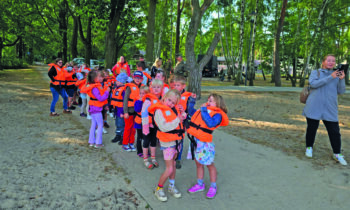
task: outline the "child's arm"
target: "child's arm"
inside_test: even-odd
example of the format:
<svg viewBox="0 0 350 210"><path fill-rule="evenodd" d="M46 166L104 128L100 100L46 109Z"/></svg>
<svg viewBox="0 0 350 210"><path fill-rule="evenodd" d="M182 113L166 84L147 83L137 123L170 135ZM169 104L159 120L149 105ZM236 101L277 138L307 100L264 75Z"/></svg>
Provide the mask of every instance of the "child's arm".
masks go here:
<svg viewBox="0 0 350 210"><path fill-rule="evenodd" d="M123 110L125 114L128 114L128 100L130 96L131 92L131 91L130 87L126 87L126 88L123 101Z"/></svg>
<svg viewBox="0 0 350 210"><path fill-rule="evenodd" d="M167 123L161 111L156 109L154 119L160 131L161 130L163 132L168 132L176 129L178 126L180 122L180 119L178 117L172 121Z"/></svg>
<svg viewBox="0 0 350 210"><path fill-rule="evenodd" d="M188 106L187 110L189 115L192 116L196 111L196 109L194 108L196 101L196 99L192 97L189 97L187 103L187 108Z"/></svg>
<svg viewBox="0 0 350 210"><path fill-rule="evenodd" d="M99 91L96 87L92 89L92 93L96 98L98 101L104 101L108 99L109 93L109 87L107 91L105 91L103 95L102 94L101 96Z"/></svg>
<svg viewBox="0 0 350 210"><path fill-rule="evenodd" d="M142 128L143 134L148 135L149 133L149 116L148 109L151 104L152 103L148 100L144 100L146 101L143 103L141 112Z"/></svg>
<svg viewBox="0 0 350 210"><path fill-rule="evenodd" d="M222 117L220 114L216 114L212 117L211 118L208 112L207 107L201 107L201 115L203 120L209 128L211 128L215 127L221 123Z"/></svg>

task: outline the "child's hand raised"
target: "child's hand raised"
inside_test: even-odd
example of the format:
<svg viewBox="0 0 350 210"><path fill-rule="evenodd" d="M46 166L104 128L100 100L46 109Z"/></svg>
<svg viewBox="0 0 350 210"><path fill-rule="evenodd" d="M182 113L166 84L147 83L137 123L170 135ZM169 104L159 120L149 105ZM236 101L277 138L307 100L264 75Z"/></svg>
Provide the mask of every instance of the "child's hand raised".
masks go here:
<svg viewBox="0 0 350 210"><path fill-rule="evenodd" d="M179 117L181 121L181 122L186 119L187 115L185 112L182 112L179 116Z"/></svg>
<svg viewBox="0 0 350 210"><path fill-rule="evenodd" d="M196 93L192 93L191 96L192 98L196 99Z"/></svg>
<svg viewBox="0 0 350 210"><path fill-rule="evenodd" d="M202 107L207 107L207 103L205 103L200 106Z"/></svg>
<svg viewBox="0 0 350 210"><path fill-rule="evenodd" d="M110 92L110 87L109 88L108 86L107 91Z"/></svg>
<svg viewBox="0 0 350 210"><path fill-rule="evenodd" d="M129 118L129 114L127 113L125 113L124 116L125 119L128 119Z"/></svg>
<svg viewBox="0 0 350 210"><path fill-rule="evenodd" d="M177 107L178 108L180 112L184 112L184 109L182 105L180 104L178 104Z"/></svg>

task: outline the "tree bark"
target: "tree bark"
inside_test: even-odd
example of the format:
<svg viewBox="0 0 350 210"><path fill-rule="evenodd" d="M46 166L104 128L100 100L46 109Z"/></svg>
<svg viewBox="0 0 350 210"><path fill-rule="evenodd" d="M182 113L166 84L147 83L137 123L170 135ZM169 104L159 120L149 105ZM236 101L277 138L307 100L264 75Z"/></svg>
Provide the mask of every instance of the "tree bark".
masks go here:
<svg viewBox="0 0 350 210"><path fill-rule="evenodd" d="M249 70L249 75L251 75L247 78L250 78L249 82L249 86L254 86L255 72L255 41L256 27L258 11L259 0L256 0L256 4L255 13L253 27L252 41L251 58L251 64Z"/></svg>
<svg viewBox="0 0 350 210"><path fill-rule="evenodd" d="M185 68L189 73L189 91L197 94L197 98L200 99L201 95L201 85L202 73L201 71L206 64L207 64L211 57L216 46L220 39L220 34L216 33L213 40L204 57L197 63L195 54L194 45L197 34L201 21L201 19L204 13L213 2L215 0L205 0L200 8L199 4L199 0L191 0L192 12L191 18L187 35L185 48L186 54L186 63Z"/></svg>
<svg viewBox="0 0 350 210"><path fill-rule="evenodd" d="M80 37L84 45L85 49L85 63L89 65L90 65L90 60L92 57L92 42L91 33L92 17L89 17L88 20L87 25L86 38L84 35L83 28L82 30L82 25L80 17L78 17L78 21L79 31Z"/></svg>
<svg viewBox="0 0 350 210"><path fill-rule="evenodd" d="M185 0L183 0L182 5L181 7L181 0L178 0L177 3L178 3L177 6L177 11L176 28L176 34L175 51L175 58L177 53L178 54L179 54L180 42L180 25L181 15L184 8ZM176 61L175 62L176 64Z"/></svg>
<svg viewBox="0 0 350 210"><path fill-rule="evenodd" d="M278 26L276 32L274 44L274 72L275 82L275 86L280 87L281 85L280 63L279 52L280 38L280 34L283 28L283 24L284 22L287 5L288 0L283 0L280 18L278 24Z"/></svg>
<svg viewBox="0 0 350 210"><path fill-rule="evenodd" d="M73 29L71 45L71 52L72 58L74 58L78 57L78 52L77 48L78 40L78 18L75 16L73 16Z"/></svg>
<svg viewBox="0 0 350 210"><path fill-rule="evenodd" d="M105 67L111 69L116 62L117 61L116 56L116 50L115 52L116 44L115 35L117 27L119 24L120 17L125 6L125 0L111 0L111 9L109 17L108 27L107 30L105 37Z"/></svg>
<svg viewBox="0 0 350 210"><path fill-rule="evenodd" d="M154 46L154 40L155 22L156 5L157 1L155 0L149 0L148 16L147 31L147 37L146 56L146 60L149 62L154 60L153 56Z"/></svg>
<svg viewBox="0 0 350 210"><path fill-rule="evenodd" d="M161 54L161 50L162 38L163 32L167 22L168 18L167 19L168 7L168 1L166 0L164 6L163 10L164 8L163 15L164 19L162 19L162 26L161 26L159 35L158 40L158 47L156 56L159 58Z"/></svg>
<svg viewBox="0 0 350 210"><path fill-rule="evenodd" d="M234 85L238 86L241 82L243 68L242 63L242 56L243 48L244 30L244 20L245 4L245 0L241 0L241 10L240 27L240 36L239 47L238 64L238 68Z"/></svg>
<svg viewBox="0 0 350 210"><path fill-rule="evenodd" d="M67 61L67 39L68 41L67 34L67 25L66 21L67 9L67 4L68 6L67 0L64 0L61 5L59 12L59 29L62 39L62 58L64 63L68 62Z"/></svg>

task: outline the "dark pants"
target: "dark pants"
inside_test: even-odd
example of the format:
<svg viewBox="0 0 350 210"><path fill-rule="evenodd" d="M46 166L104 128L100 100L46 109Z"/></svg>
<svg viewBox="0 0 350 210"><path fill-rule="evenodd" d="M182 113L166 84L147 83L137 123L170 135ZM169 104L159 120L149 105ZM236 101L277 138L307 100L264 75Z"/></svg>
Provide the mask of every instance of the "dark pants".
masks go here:
<svg viewBox="0 0 350 210"><path fill-rule="evenodd" d="M137 135L137 139L136 144L137 154L142 154L143 152L142 148L142 144L143 136L142 129L136 129Z"/></svg>
<svg viewBox="0 0 350 210"><path fill-rule="evenodd" d="M156 136L157 130L154 128L148 128L150 129L150 133L147 135L143 135L143 148L149 148L149 146L154 147L156 147L157 142L157 138Z"/></svg>
<svg viewBox="0 0 350 210"><path fill-rule="evenodd" d="M339 123L337 122L332 122L324 120L323 121L323 122L327 130L330 141L333 151L334 154L340 154L341 152L341 136L340 132ZM315 143L315 138L319 124L320 120L316 120L308 118L306 118L307 120L306 142L306 147L313 147L314 141Z"/></svg>

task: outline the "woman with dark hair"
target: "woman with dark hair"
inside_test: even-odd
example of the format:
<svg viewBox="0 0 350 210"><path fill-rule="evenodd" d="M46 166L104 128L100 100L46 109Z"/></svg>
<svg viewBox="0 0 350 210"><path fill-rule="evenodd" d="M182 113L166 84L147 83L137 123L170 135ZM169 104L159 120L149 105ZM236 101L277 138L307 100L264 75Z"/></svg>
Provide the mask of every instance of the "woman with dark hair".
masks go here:
<svg viewBox="0 0 350 210"><path fill-rule="evenodd" d="M52 93L53 99L51 103L50 110L50 116L59 116L59 114L55 112L55 106L59 98L60 94L63 99L63 113L69 114L73 113L68 109L68 96L65 89L66 77L65 71L63 69L63 62L61 58L57 58L55 62L56 63L53 63L49 64L50 68L48 72L48 76L49 76L51 80L50 83L50 89Z"/></svg>
<svg viewBox="0 0 350 210"><path fill-rule="evenodd" d="M334 70L333 69L336 63L334 55L326 55L323 60L321 69L313 70L309 78L309 83L312 89L312 90L307 100L302 114L306 117L307 124L306 135L306 150L305 155L312 159L313 147L317 130L319 125L319 121L322 120L327 130L330 141L333 151L333 158L342 165L348 165L341 153L341 137L338 116L338 94L342 94L345 93L345 81L344 79L345 75L344 71Z"/></svg>

